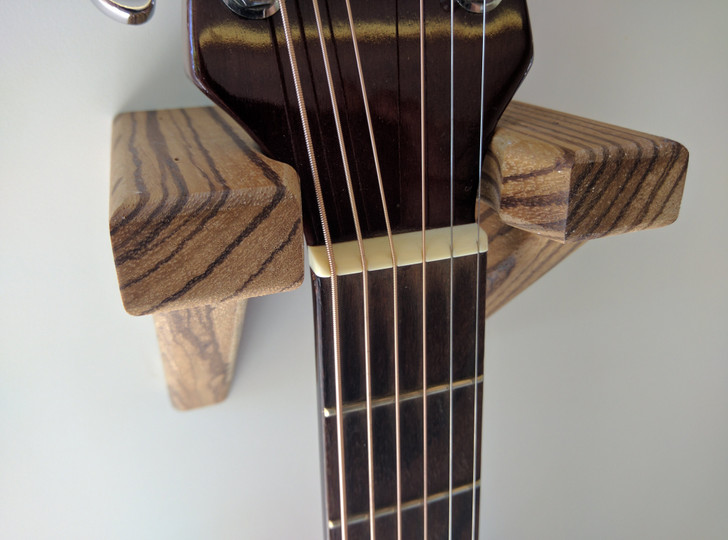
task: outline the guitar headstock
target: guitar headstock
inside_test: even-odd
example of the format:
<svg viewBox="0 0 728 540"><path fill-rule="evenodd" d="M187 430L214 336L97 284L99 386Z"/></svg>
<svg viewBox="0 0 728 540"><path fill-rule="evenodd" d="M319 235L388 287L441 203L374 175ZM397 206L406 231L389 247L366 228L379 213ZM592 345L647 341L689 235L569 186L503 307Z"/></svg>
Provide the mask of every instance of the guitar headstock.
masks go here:
<svg viewBox="0 0 728 540"><path fill-rule="evenodd" d="M454 2L451 63L451 1L424 0L425 56L424 74L426 131L427 227L442 227L450 224L450 151L451 113L454 119L453 172L455 224L472 222L480 168L479 153L481 118L481 70L483 43L483 8L487 11L485 50L485 100L483 123L486 140L529 67L532 56L531 34L525 0L493 0L485 3L460 0ZM274 3L233 0L188 0L190 71L195 84L250 132L268 156L294 166L301 177L305 235L310 246L323 243L313 186L282 21ZM352 0L352 14L385 192L394 233L418 229L421 223L420 76L420 3L416 0ZM385 234L385 224L346 3L321 1L319 7L353 186L365 238ZM302 92L306 105L333 241L353 240L354 227L312 0L289 0L287 4L291 28L291 39L298 61ZM244 18L236 7L255 5L265 12L261 18ZM450 70L454 73L454 97L451 111Z"/></svg>

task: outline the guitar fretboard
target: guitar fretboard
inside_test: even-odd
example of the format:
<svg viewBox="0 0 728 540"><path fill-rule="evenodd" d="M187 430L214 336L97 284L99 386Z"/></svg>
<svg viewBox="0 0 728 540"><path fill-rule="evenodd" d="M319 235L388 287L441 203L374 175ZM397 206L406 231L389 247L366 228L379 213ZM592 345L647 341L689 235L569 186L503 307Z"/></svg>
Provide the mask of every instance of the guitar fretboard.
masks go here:
<svg viewBox="0 0 728 540"><path fill-rule="evenodd" d="M477 526L483 355L485 253L480 255L480 297L476 304L477 254L453 259L453 303L450 311L450 259L427 263L426 293L427 311L426 333L427 345L427 497L429 538L446 538L451 525L454 538L470 538L473 522ZM343 414L348 538L369 538L370 523L366 399L361 274L354 274L338 277L339 294L347 309L340 312L342 391L343 408L336 409L329 279L312 275L316 325L317 364L325 478L326 525L329 539L341 537L336 419ZM422 538L425 466L423 458L423 434L422 273L421 264L398 268L399 308L397 319L399 334L401 512L403 538ZM376 300L376 308L370 313L371 381L375 516L377 538L396 538L397 502L395 405L391 270L369 271L369 296Z"/></svg>

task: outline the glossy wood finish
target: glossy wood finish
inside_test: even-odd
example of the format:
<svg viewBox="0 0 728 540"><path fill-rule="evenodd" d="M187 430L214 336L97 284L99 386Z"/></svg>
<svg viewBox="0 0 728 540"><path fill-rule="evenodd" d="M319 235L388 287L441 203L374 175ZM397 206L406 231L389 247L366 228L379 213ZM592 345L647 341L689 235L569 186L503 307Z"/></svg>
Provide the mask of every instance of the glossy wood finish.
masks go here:
<svg viewBox="0 0 728 540"><path fill-rule="evenodd" d="M371 120L392 229L396 233L420 229L423 217L429 229L472 222L481 169L480 133L487 139L531 62L532 46L525 0L506 0L488 17L486 59L482 59L483 15L474 14L446 2L425 2L424 43L420 39L420 4L414 0L353 2L353 16L368 96L363 96L344 2L320 2L332 72L333 92L341 106L342 134L352 175L355 202L364 238L380 237L387 232L363 100L372 108ZM214 0L190 0L188 14L190 33L190 73L199 87L250 131L267 154L294 166L301 176L304 229L309 246L323 244L320 213L314 192L306 146L313 145L332 242L354 239L353 213L348 194L312 3L304 0L286 2L292 21L291 43L285 42L280 16L260 22L239 20ZM379 411L375 439L377 470L373 488L378 492L372 509L367 498L366 459L362 460L361 414L353 413L343 421L347 451L346 467L348 508L338 506L339 473L331 452L336 423L322 421L328 518L336 521L345 511L352 526L350 538L368 537L367 528L356 525L356 515L392 505L391 416ZM314 280L317 344L322 407L331 400L333 351L329 349L332 334L341 332L344 403L350 403L362 387L363 351L357 277L341 279L338 306L328 305L327 280ZM449 264L432 263L428 279L428 335L410 340L411 328L402 329L403 380L416 372L415 354L424 339L428 340L428 378L444 375L442 353L450 342L442 324L450 316L443 304L450 288ZM478 259L477 255L457 261L457 275L468 279L451 285L459 292L454 314L459 334L455 342L458 365L482 361L482 351L475 352L476 335L482 348L483 295L475 295L476 278L460 267ZM391 329L391 272L372 272L370 292L376 301L371 307L373 325L371 344L378 349L375 362L393 361ZM441 415L444 406L438 393L431 404L433 412L427 418L431 448L429 494L443 494L441 466L447 461L447 448L441 436L451 423ZM454 398L472 412L469 430L456 426L457 439L453 454L457 468L455 488L473 480L473 442L479 424L473 420L473 385L468 406L467 388ZM452 500L455 507L452 525L457 537L470 537L473 490ZM288 62L290 45L294 47L311 132L304 133L298 119L301 98L296 99ZM418 425L415 418L403 418L404 462L411 466L416 463L416 433L422 438L422 416ZM442 501L435 501L429 523L432 538L445 537L449 525L442 513ZM414 310L418 304L415 277L407 275L400 290L403 310ZM390 391L395 374L375 366L374 394ZM407 500L416 504L416 477L406 472ZM408 513L407 537L417 537L417 509ZM487 65L485 108L480 109L481 64ZM386 538L395 532L388 517L377 523ZM422 173L426 176L424 217L421 206ZM424 82L419 63L421 43L425 50ZM343 320L334 330L331 313L338 310ZM424 153L420 146L422 129L427 132ZM457 411L458 422L466 420L466 411ZM417 327L417 320L406 316L407 323ZM343 531L329 528L333 538ZM476 310L482 311L476 325Z"/></svg>
<svg viewBox="0 0 728 540"><path fill-rule="evenodd" d="M306 239L310 245L322 244L319 221L288 62L288 54L278 16L260 22L240 19L217 0L190 0L189 9L191 75L198 85L254 135L267 155L294 166L301 176ZM415 230L420 227L420 151L419 2L412 0L372 0L352 5L391 219L395 231ZM288 1L294 40L333 239L339 241L354 239L351 216L311 1ZM384 222L344 2L320 2L338 101L342 110L343 135L348 149L357 200L365 237L384 234ZM426 2L426 113L427 123L428 227L449 226L449 179L450 94L449 87L450 60L449 3ZM482 17L457 6L455 16L455 117L456 127L454 177L456 223L471 222L479 171L478 150ZM532 51L528 17L524 0L505 0L488 16L487 45L486 133L490 133L530 63Z"/></svg>
<svg viewBox="0 0 728 540"><path fill-rule="evenodd" d="M681 144L663 137L655 136L522 103L513 103L502 118L484 164L484 196L505 224L561 242L575 242L638 230L659 227L672 223L678 215L688 164L688 152Z"/></svg>
<svg viewBox="0 0 728 540"><path fill-rule="evenodd" d="M485 296L476 297L476 254L454 259L453 359L454 363L453 486L464 490L453 498L454 538L470 538L471 526L474 428L480 453L480 421L474 422L474 398L478 400L478 418L481 418L482 382L478 383L476 396L474 378L482 375L485 308ZM400 295L399 305L401 420L401 433L403 505L409 507L403 514L403 538L422 538L423 459L422 454L422 277L420 264L398 268ZM369 523L360 519L369 512L368 496L365 395L361 275L339 276L340 295L347 300L347 309L341 312L343 397L345 420L345 456L350 538L369 538ZM450 260L444 260L427 264L428 488L430 497L447 494L449 474L449 394ZM372 399L382 401L374 409L375 504L378 511L385 512L396 504L393 347L391 270L370 271L370 298L377 299L370 321L372 352ZM336 431L329 280L312 275L324 460L327 519L336 524L339 519ZM441 498L429 504L429 538L447 538L447 500ZM377 538L396 538L396 522L391 512L377 519ZM481 291L485 280L486 254L482 254L480 264ZM340 529L335 526L329 529L330 538L340 538Z"/></svg>

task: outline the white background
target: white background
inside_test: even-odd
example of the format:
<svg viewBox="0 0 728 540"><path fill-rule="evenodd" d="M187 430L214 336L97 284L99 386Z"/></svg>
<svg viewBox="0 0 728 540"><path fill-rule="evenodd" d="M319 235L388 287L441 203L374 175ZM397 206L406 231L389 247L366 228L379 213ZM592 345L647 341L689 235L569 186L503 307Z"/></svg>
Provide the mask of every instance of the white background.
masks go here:
<svg viewBox="0 0 728 540"><path fill-rule="evenodd" d="M322 532L312 330L309 284L293 293L251 301L231 396L221 405L188 413L175 412L168 402L150 319L126 316L120 302L107 232L110 120L119 111L206 104L184 74L181 0L160 0L156 18L141 28L124 27L105 18L88 0L3 2L0 36L0 539L148 539L319 538ZM482 537L495 540L566 539L728 539L728 279L726 144L728 140L728 3L714 0L530 0L536 50L535 65L518 97L522 100L677 139L690 149L691 159L681 218L669 228L597 241L586 246L488 321Z"/></svg>

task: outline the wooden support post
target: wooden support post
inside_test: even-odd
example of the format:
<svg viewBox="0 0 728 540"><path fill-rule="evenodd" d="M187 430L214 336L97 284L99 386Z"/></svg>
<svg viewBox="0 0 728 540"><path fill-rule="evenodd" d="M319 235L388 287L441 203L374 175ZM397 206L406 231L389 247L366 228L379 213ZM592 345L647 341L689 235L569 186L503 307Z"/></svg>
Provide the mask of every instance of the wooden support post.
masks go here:
<svg viewBox="0 0 728 540"><path fill-rule="evenodd" d="M153 316L170 397L173 405L182 411L220 402L227 397L234 371L240 335L244 319L247 300L234 299L223 303L160 313Z"/></svg>

